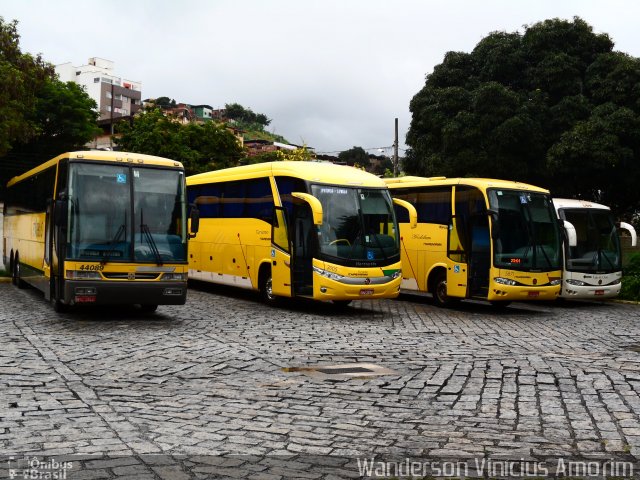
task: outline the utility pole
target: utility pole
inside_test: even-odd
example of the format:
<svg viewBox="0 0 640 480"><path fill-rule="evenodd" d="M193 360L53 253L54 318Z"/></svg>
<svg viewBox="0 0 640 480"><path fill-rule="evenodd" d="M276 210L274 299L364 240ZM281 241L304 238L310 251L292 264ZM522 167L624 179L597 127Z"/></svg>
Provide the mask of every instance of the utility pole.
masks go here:
<svg viewBox="0 0 640 480"><path fill-rule="evenodd" d="M395 138L393 146L394 147L393 162L393 176L396 177L398 176L398 164L399 160L398 153L398 118L395 118Z"/></svg>
<svg viewBox="0 0 640 480"><path fill-rule="evenodd" d="M113 144L114 126L113 121L114 123L114 88L113 79L112 77L111 90L110 115L110 150L113 151Z"/></svg>

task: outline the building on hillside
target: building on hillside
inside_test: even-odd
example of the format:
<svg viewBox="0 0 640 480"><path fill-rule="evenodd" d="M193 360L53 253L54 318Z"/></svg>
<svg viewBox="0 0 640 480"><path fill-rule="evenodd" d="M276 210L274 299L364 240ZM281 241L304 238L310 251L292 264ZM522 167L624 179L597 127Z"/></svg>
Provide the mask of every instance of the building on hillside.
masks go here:
<svg viewBox="0 0 640 480"><path fill-rule="evenodd" d="M89 59L88 64L76 67L69 63L58 65L54 68L61 81L71 81L85 87L86 92L96 101L100 115L99 120L106 120L118 117L134 115L141 107L141 82L128 80L121 76L116 74L114 70L114 62L96 57Z"/></svg>
<svg viewBox="0 0 640 480"><path fill-rule="evenodd" d="M99 113L98 124L104 132L87 146L94 148L113 148L112 141L113 127L115 123L124 120L130 121L132 117L141 107L141 92L142 86L141 82L129 80L115 73L114 62L97 57L93 57L88 60L88 64L76 67L70 62L55 66L55 70L61 81L69 81L74 82L84 87L86 92L97 104Z"/></svg>
<svg viewBox="0 0 640 480"><path fill-rule="evenodd" d="M281 150L295 150L302 147L301 146L286 144L269 140L256 139L252 140L245 140L244 145L247 150L247 156L253 156L257 155L276 151Z"/></svg>

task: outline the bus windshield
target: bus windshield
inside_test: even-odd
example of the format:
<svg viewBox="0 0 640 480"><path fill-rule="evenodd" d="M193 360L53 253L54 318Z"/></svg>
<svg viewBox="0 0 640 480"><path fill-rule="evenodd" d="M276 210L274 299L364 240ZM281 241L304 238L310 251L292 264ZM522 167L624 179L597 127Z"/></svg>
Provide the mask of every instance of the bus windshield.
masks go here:
<svg viewBox="0 0 640 480"><path fill-rule="evenodd" d="M176 261L186 261L186 208L184 198L184 175L183 171L117 164L71 163L68 194L69 210L67 258L77 260L162 263Z"/></svg>
<svg viewBox="0 0 640 480"><path fill-rule="evenodd" d="M561 209L561 216L576 228L577 246L566 248L566 269L570 271L589 272L613 272L622 270L621 261L621 248L613 217L609 210L599 209Z"/></svg>
<svg viewBox="0 0 640 480"><path fill-rule="evenodd" d="M550 198L548 194L524 191L492 189L488 191L490 207L494 215L494 227L498 229L497 235L494 234L494 265L499 268L505 268L517 270L556 270L561 269L561 240L557 218Z"/></svg>
<svg viewBox="0 0 640 480"><path fill-rule="evenodd" d="M391 260L396 261L399 255L399 242L398 233L391 197L386 189L373 189L336 186L312 185L312 193L321 202L323 209L323 222L318 229L318 240L320 256L327 260L365 266L387 263Z"/></svg>

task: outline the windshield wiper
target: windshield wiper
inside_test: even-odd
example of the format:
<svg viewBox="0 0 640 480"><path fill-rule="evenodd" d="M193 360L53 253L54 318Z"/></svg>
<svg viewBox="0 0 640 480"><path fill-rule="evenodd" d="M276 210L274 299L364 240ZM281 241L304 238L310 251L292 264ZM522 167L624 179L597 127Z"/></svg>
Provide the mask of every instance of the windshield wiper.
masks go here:
<svg viewBox="0 0 640 480"><path fill-rule="evenodd" d="M102 258L101 263L103 264L107 263L108 259L116 249L116 244L126 229L125 224L121 224L112 240L109 243L110 247L109 250L105 251ZM126 219L125 222L126 224Z"/></svg>
<svg viewBox="0 0 640 480"><path fill-rule="evenodd" d="M140 214L141 222L140 227L141 235L144 233L146 239L150 247L158 265L162 265L163 263L162 257L159 251L148 226L143 223L143 213L142 208Z"/></svg>

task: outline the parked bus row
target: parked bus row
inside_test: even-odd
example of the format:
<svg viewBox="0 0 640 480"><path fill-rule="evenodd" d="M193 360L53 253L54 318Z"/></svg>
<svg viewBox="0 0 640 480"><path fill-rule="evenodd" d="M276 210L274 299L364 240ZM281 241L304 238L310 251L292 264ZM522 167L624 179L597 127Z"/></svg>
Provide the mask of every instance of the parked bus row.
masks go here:
<svg viewBox="0 0 640 480"><path fill-rule="evenodd" d="M137 304L152 312L160 305L186 303L187 278L257 290L268 304L296 296L346 305L354 299L395 298L401 290L431 293L436 304L444 306L465 298L483 299L502 307L513 301L616 296L621 288L621 249L616 226L609 208L589 202L553 199L547 190L522 183L489 179L404 177L384 180L355 168L315 162L274 162L220 170L187 177L180 162L142 154L91 151L65 153L9 181L4 212L4 264L18 288L28 283L41 290L58 311L77 304ZM630 232L634 246L636 239L634 228L623 222L619 227Z"/></svg>

